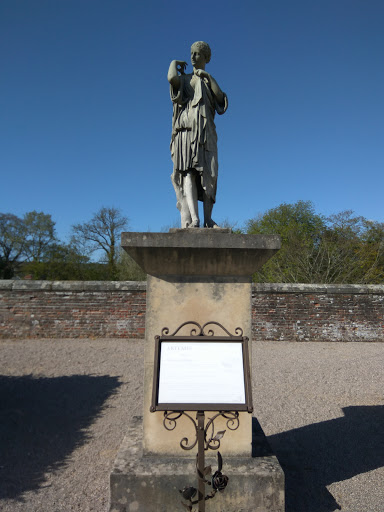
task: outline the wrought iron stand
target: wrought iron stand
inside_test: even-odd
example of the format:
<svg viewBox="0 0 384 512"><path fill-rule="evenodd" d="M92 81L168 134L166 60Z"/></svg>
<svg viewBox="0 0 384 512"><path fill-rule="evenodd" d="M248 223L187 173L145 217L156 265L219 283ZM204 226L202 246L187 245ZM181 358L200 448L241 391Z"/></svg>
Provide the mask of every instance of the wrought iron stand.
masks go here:
<svg viewBox="0 0 384 512"><path fill-rule="evenodd" d="M197 434L198 440L198 444L197 467L199 476L198 481L198 500L199 512L205 512L205 481L199 475L204 475L205 465L205 432L204 427L205 419L205 415L203 411L198 411L197 414L198 430Z"/></svg>
<svg viewBox="0 0 384 512"><path fill-rule="evenodd" d="M155 357L153 390L151 412L164 411L163 425L169 432L176 428L177 420L183 416L187 418L192 422L195 432L195 438L191 444L187 437L181 438L180 445L183 450L192 450L197 444L198 450L196 461L196 469L198 480L198 487L188 486L179 491L188 504L181 502L187 510L192 511L194 505L198 504L198 512L205 512L205 501L214 497L216 493L224 490L228 482L228 477L221 472L223 461L219 451L220 441L227 430L215 432L214 421L219 417L226 419L226 425L229 430L237 430L239 426L239 411L246 411L250 413L253 412L248 350L248 338L243 336L243 331L239 327L235 329L236 335L232 334L217 322L211 321L202 326L196 322L190 321L182 324L174 333L170 334L168 328L162 328L162 336L155 336ZM187 403L164 403L158 401L159 391L160 357L162 342L209 342L216 343L219 351L220 343L241 343L243 347L243 375L245 394L244 403ZM205 466L205 450L218 450L218 468L212 476L212 466ZM189 336L178 336L179 330L187 325L193 325ZM215 336L213 330L216 326L225 332L225 336ZM205 425L205 415L206 411L211 411L213 415ZM185 411L197 411L196 420ZM211 486L212 491L206 495L205 484Z"/></svg>
<svg viewBox="0 0 384 512"><path fill-rule="evenodd" d="M217 413L205 423L205 411L197 411L196 421L188 414L183 411L165 411L163 423L165 428L170 431L175 429L177 420L182 416L186 417L193 423L195 430L195 438L192 444L186 436L180 440L180 447L184 450L192 450L197 444L198 450L196 461L196 470L198 481L198 489L188 485L180 492L185 500L189 501L189 504L182 503L186 509L192 511L192 506L198 503L198 512L205 512L205 501L214 497L217 491L222 492L228 484L228 477L221 472L223 463L220 452L218 452L218 468L208 481L208 478L212 472L211 466L205 466L205 451L210 450L218 450L220 447L220 442L226 431L226 430L219 431L215 434L214 422L218 417L222 417L227 420L226 425L229 430L238 430L239 424L239 411L221 411ZM212 491L206 495L205 484L212 486ZM193 500L197 494L197 499Z"/></svg>

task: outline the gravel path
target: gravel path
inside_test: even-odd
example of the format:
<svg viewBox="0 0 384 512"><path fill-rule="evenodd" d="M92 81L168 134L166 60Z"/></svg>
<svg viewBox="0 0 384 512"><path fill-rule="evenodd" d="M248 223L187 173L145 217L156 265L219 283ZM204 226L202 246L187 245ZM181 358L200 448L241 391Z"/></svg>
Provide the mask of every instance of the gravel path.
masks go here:
<svg viewBox="0 0 384 512"><path fill-rule="evenodd" d="M108 480L111 467L131 416L142 414L143 340L24 340L0 342L0 510L6 512L106 511L108 504ZM384 343L253 343L253 386L255 412L286 473L287 491L287 512L384 512L384 371Z"/></svg>

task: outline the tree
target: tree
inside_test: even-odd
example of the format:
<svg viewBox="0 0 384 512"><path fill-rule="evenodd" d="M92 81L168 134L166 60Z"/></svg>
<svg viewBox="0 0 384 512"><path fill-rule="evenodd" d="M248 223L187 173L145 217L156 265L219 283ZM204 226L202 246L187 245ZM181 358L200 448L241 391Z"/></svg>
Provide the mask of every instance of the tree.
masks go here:
<svg viewBox="0 0 384 512"><path fill-rule="evenodd" d="M0 277L3 279L9 279L14 276L15 268L23 253L25 245L25 227L22 219L12 214L8 214L0 213Z"/></svg>
<svg viewBox="0 0 384 512"><path fill-rule="evenodd" d="M233 233L237 234L241 234L243 233L242 229L238 226L238 222L237 221L233 221L227 218L223 218L225 219L221 219L219 223L219 227L222 228L227 229L227 228L231 229Z"/></svg>
<svg viewBox="0 0 384 512"><path fill-rule="evenodd" d="M1 273L3 278L10 278L14 276L16 265L21 263L21 261L34 262L39 262L46 261L49 257L49 248L56 242L55 229L55 224L50 215L35 211L27 212L22 219L12 214L0 214L0 249L1 247L0 261Z"/></svg>
<svg viewBox="0 0 384 512"><path fill-rule="evenodd" d="M102 250L104 252L102 261L106 261L109 279L116 280L119 274L117 265L119 256L119 243L121 232L128 227L128 218L122 215L121 210L111 207L102 207L99 211L94 214L90 221L80 224L76 224L72 226L72 243L84 253L90 254L98 250Z"/></svg>
<svg viewBox="0 0 384 512"><path fill-rule="evenodd" d="M119 279L122 281L146 281L147 275L141 267L122 249L120 249L120 256L118 265L119 275Z"/></svg>
<svg viewBox="0 0 384 512"><path fill-rule="evenodd" d="M99 273L95 272L94 266L98 267L98 265L89 262L89 258L79 253L76 248L70 245L56 243L51 245L46 251L44 261L32 261L23 263L20 270L23 275L31 275L33 279L52 280L97 280Z"/></svg>
<svg viewBox="0 0 384 512"><path fill-rule="evenodd" d="M299 201L294 204L283 204L249 221L247 225L248 233L277 234L282 237L282 248L254 277L255 281L264 282L340 283L382 283L384 279L384 224L367 220L363 217L356 216L349 210L332 215L327 218L316 213L311 201Z"/></svg>
<svg viewBox="0 0 384 512"><path fill-rule="evenodd" d="M120 256L118 264L119 276L119 280L130 281L141 281L146 280L146 274L142 268L122 249L120 249Z"/></svg>
<svg viewBox="0 0 384 512"><path fill-rule="evenodd" d="M33 262L39 262L46 261L49 257L49 251L52 245L56 243L57 241L55 230L55 223L52 219L50 214L46 214L42 212L32 211L25 214L23 220L26 238L25 239L24 252L26 261Z"/></svg>
<svg viewBox="0 0 384 512"><path fill-rule="evenodd" d="M319 243L323 231L326 226L325 217L316 214L312 201L299 201L294 204L284 203L261 214L257 217L248 221L246 225L247 234L276 234L282 236L282 249L253 276L255 280L261 282L312 282L308 274L308 261L313 250Z"/></svg>
<svg viewBox="0 0 384 512"><path fill-rule="evenodd" d="M318 265L322 278L321 282L330 283L379 283L383 281L384 273L383 259L384 239L384 230L382 224L368 220L360 216L354 216L350 209L330 216L327 220L327 229L323 235L318 251L318 260L322 265Z"/></svg>
<svg viewBox="0 0 384 512"><path fill-rule="evenodd" d="M384 282L384 223L364 219L364 230L361 238L364 246L364 256L362 259L362 266L365 278L365 282L376 283L376 284Z"/></svg>

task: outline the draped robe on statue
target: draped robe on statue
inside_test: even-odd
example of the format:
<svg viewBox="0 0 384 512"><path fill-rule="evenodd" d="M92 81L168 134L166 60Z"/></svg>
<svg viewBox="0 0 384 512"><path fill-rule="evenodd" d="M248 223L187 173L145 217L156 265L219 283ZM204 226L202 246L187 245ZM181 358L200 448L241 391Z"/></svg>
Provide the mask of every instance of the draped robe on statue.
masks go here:
<svg viewBox="0 0 384 512"><path fill-rule="evenodd" d="M196 181L199 201L203 201L204 192L214 203L216 196L218 170L217 147L217 137L214 119L216 112L221 115L227 110L228 102L225 93L223 104L219 104L206 80L192 74L179 75L180 83L180 89L175 89L171 84L170 93L173 104L172 135L170 147L173 164L173 173L171 177L177 199L177 206L181 213L182 221L182 227L186 227L191 221L189 210L186 204L184 186L184 179L187 171L194 169L198 174Z"/></svg>

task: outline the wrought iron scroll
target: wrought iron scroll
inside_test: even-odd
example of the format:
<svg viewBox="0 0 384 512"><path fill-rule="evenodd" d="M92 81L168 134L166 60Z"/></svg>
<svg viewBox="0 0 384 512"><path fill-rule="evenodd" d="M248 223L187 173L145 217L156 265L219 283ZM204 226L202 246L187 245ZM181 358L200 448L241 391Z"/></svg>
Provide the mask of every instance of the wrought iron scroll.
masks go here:
<svg viewBox="0 0 384 512"><path fill-rule="evenodd" d="M214 422L218 417L222 417L227 420L226 425L228 429L233 431L238 429L240 424L238 411L220 411L211 418L209 418L204 430L204 450L207 451L208 449L217 450L220 448L220 441L225 434L226 430L217 431L215 435L215 429ZM193 424L195 432L195 438L191 444L190 440L186 437L183 437L180 442L180 447L184 450L190 450L194 448L198 442L198 424L189 414L179 411L164 411L163 426L169 431L173 431L177 425L177 420L184 416L188 418ZM210 431L210 437L208 434Z"/></svg>
<svg viewBox="0 0 384 512"><path fill-rule="evenodd" d="M191 416L184 412L179 412L170 411L172 412L165 411L164 414L163 424L166 429L170 431L174 430L176 427L176 423L178 419L183 416L187 417L192 423L194 427L195 431L195 439L191 445L187 437L182 438L180 442L180 447L184 450L189 450L193 449L196 445L198 441L198 436L197 425L195 421Z"/></svg>
<svg viewBox="0 0 384 512"><path fill-rule="evenodd" d="M213 336L216 334L212 328L207 331L204 330L209 326L216 326L226 333L230 338L234 338L243 336L243 330L240 326L235 328L235 334L231 334L225 327L218 322L212 321L207 322L202 326L198 323L194 321L188 321L183 323L171 334L169 334L169 327L164 327L161 332L161 336L169 336L174 337L180 332L182 328L188 325L194 325L190 331L190 336Z"/></svg>

